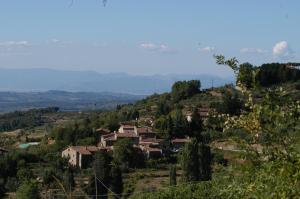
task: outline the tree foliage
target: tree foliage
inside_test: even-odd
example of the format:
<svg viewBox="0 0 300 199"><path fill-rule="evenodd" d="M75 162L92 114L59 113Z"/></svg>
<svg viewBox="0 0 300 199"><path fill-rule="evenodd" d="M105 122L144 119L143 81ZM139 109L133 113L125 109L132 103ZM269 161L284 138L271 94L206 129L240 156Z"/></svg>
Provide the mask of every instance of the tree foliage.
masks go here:
<svg viewBox="0 0 300 199"><path fill-rule="evenodd" d="M244 63L239 66L239 71L237 77L237 82L239 82L245 86L246 88L250 88L255 86L255 82L254 75L255 77L254 70L254 66L249 63Z"/></svg>
<svg viewBox="0 0 300 199"><path fill-rule="evenodd" d="M123 181L122 172L121 168L117 165L114 164L111 169L111 183L110 181L111 190L114 194L118 194L116 195L122 194L123 190ZM118 196L114 196L114 198L119 198Z"/></svg>
<svg viewBox="0 0 300 199"><path fill-rule="evenodd" d="M101 195L100 199L101 198L108 198L105 196L109 193L107 187L109 187L110 181L110 177L111 165L110 167L111 161L111 157L105 152L101 151L96 153L94 158L93 173L90 177L88 186L86 187L85 192L90 195Z"/></svg>
<svg viewBox="0 0 300 199"><path fill-rule="evenodd" d="M212 171L211 167L211 163L212 157L211 156L210 147L201 142L199 142L195 139L191 139L193 140L189 143L187 143L182 152L181 159L181 164L183 171L183 178L185 182L207 181L211 179L211 173Z"/></svg>
<svg viewBox="0 0 300 199"><path fill-rule="evenodd" d="M34 109L27 111L16 111L11 113L7 113L0 116L0 131L8 131L25 128L30 128L34 127L39 126L45 123L44 118L43 120L42 116L49 113L54 113L60 110L56 107L49 107L51 108L38 109Z"/></svg>
<svg viewBox="0 0 300 199"><path fill-rule="evenodd" d="M256 80L259 85L262 86L268 86L287 82L291 82L296 81L300 79L300 70L296 68L293 67L295 66L299 66L300 64L292 63L280 64L282 63L272 63L270 64L263 64L263 65L259 67L258 72L256 76Z"/></svg>
<svg viewBox="0 0 300 199"><path fill-rule="evenodd" d="M16 193L16 197L19 199L38 199L40 198L39 191L38 187L37 182L30 180L32 181L24 181L24 182L18 189Z"/></svg>
<svg viewBox="0 0 300 199"><path fill-rule="evenodd" d="M139 168L144 166L144 158L143 154L138 148L134 148L131 140L125 138L116 142L116 143L114 146L113 156L114 162L115 164L120 165L121 169L125 171L129 169L130 168Z"/></svg>
<svg viewBox="0 0 300 199"><path fill-rule="evenodd" d="M136 196L132 198L142 198L146 199L155 198L178 198L182 199L191 198L195 199L206 198L232 198L236 199L243 198L298 198L300 194L300 176L299 172L300 168L299 140L300 134L299 128L300 120L300 102L290 99L282 89L268 90L263 99L258 101L253 98L253 90L242 85L242 92L247 99L246 105L247 109L238 116L222 114L218 116L224 120L224 132L228 129L240 129L249 134L250 139L243 142L245 153L244 159L248 162L247 166L243 166L243 169L237 173L217 177L209 181L190 184L185 184L158 192ZM201 164L197 160L197 153L204 154L210 154L203 151L211 151L203 145L197 146L196 141L194 140L184 148L182 156L182 163L183 173L186 179L194 180L200 172L196 172L196 166ZM238 62L233 60L228 62L222 56L218 62L224 64L229 64L231 68L236 69ZM259 151L258 148L253 147L254 144L262 146L263 150ZM210 174L205 176L210 179ZM209 169L203 168L204 171ZM202 157L203 160L207 158Z"/></svg>
<svg viewBox="0 0 300 199"><path fill-rule="evenodd" d="M170 169L169 174L170 182L170 186L175 186L177 183L177 176L176 169L176 165L171 165L169 169Z"/></svg>
<svg viewBox="0 0 300 199"><path fill-rule="evenodd" d="M191 80L189 81L179 81L175 83L174 84L172 87L171 95L174 102L178 102L180 100L185 99L194 95L200 92L200 90L201 84L199 80Z"/></svg>

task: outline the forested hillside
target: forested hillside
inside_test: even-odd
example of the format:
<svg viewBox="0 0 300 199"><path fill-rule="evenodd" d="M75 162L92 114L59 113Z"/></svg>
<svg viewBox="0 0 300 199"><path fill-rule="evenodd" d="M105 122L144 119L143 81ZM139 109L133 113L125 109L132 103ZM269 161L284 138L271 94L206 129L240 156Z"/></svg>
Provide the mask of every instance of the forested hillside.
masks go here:
<svg viewBox="0 0 300 199"><path fill-rule="evenodd" d="M239 64L236 59L227 60L222 56L216 56L217 63L231 67L236 75L238 88L231 84L216 88L202 89L200 80L179 81L174 83L169 93L154 94L132 104L119 105L113 110L87 112L70 121L57 125L45 126L46 131L38 145L22 149L11 147L7 154L0 157L1 194L15 191L18 197L27 192L35 197L57 196L72 197L86 197L95 198L96 194L106 198L181 198L297 198L300 194L298 172L300 168L299 149L299 140L300 104L298 100L300 95L297 64L266 64L256 68L248 64ZM39 122L41 118L31 118L30 115L38 116L48 111L58 111L52 108L44 110L33 110L24 116L21 111L2 116L1 120L3 125L16 116L20 120L13 122L22 128L29 124L30 130L24 133L28 137L34 135L35 122ZM86 155L92 153L85 150L100 149L91 156L85 168L72 165L69 159L61 158L63 150L74 149ZM150 133L156 137L140 138L134 145L131 137L138 138L127 132L128 128L138 129L143 133ZM129 137L118 140L111 146L98 146L105 140L112 141L121 135ZM141 142L151 142L157 149L149 146L140 147ZM150 157L150 149L163 155ZM267 82L264 78L271 77L277 81ZM15 137L17 143L21 142L21 138ZM120 134L120 127L127 130ZM181 140L184 145L178 145ZM13 142L10 146L16 146Z"/></svg>
<svg viewBox="0 0 300 199"><path fill-rule="evenodd" d="M3 131L10 131L18 129L32 128L41 125L48 122L47 121L43 116L47 114L55 113L60 109L56 107L49 107L51 108L38 109L34 109L27 111L17 111L10 113L0 115L0 132Z"/></svg>

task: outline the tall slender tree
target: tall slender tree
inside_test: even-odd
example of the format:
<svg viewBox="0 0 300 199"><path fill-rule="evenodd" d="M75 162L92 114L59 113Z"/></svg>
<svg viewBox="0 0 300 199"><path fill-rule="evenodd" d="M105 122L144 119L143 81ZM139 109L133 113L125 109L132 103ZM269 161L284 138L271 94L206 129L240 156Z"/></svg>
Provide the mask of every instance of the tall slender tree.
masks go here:
<svg viewBox="0 0 300 199"><path fill-rule="evenodd" d="M66 170L63 176L63 184L66 190L70 192L72 192L72 189L73 191L75 185L73 171L69 169L67 170Z"/></svg>
<svg viewBox="0 0 300 199"><path fill-rule="evenodd" d="M184 116L181 109L177 109L175 113L175 117L173 121L174 125L173 132L175 136L183 137L185 135L189 134L188 131L189 130L186 118Z"/></svg>
<svg viewBox="0 0 300 199"><path fill-rule="evenodd" d="M183 179L185 182L200 181L206 181L211 179L212 170L211 167L211 162L212 158L211 154L210 147L202 142L200 142L196 139L192 139L191 143L187 143L182 153L181 158L181 164L183 171Z"/></svg>
<svg viewBox="0 0 300 199"><path fill-rule="evenodd" d="M201 133L203 129L203 121L198 112L197 109L194 109L192 114L191 117L191 121L189 122L189 126L190 136L195 137L198 141L202 141L202 135Z"/></svg>
<svg viewBox="0 0 300 199"><path fill-rule="evenodd" d="M110 182L111 190L115 194L114 198L121 198L117 196L121 194L122 194L123 190L123 180L121 168L118 165L114 164L111 169L111 178Z"/></svg>
<svg viewBox="0 0 300 199"><path fill-rule="evenodd" d="M198 147L198 143L196 139L192 139L192 141L191 142L186 144L182 153L181 160L181 164L183 171L183 180L187 182L194 181L198 181L199 179L199 166Z"/></svg>
<svg viewBox="0 0 300 199"><path fill-rule="evenodd" d="M199 174L200 172L199 179L201 181L206 181L211 180L212 170L211 165L212 157L211 153L210 146L207 145L203 143L201 143L198 145L199 161Z"/></svg>
<svg viewBox="0 0 300 199"><path fill-rule="evenodd" d="M109 187L110 173L111 168L110 165L111 159L109 155L105 152L101 151L95 154L94 168L94 176L96 184L95 187L95 193L97 190L97 195L98 195L102 196L99 198L107 198L107 197L103 195L107 195L108 191L107 187Z"/></svg>
<svg viewBox="0 0 300 199"><path fill-rule="evenodd" d="M170 168L170 175L169 173L170 181L170 186L175 186L177 183L177 179L176 174L177 176L176 171L176 165L171 165Z"/></svg>
<svg viewBox="0 0 300 199"><path fill-rule="evenodd" d="M173 128L174 130L173 125L173 121L171 116L169 115L168 115L166 123L166 129L167 127L166 131L167 129L168 138L171 139L173 135Z"/></svg>

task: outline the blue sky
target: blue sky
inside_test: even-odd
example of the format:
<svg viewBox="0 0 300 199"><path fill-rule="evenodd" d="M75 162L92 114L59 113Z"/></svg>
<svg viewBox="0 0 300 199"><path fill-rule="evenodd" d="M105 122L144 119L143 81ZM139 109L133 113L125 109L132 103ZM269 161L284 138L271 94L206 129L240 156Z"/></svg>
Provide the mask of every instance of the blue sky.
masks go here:
<svg viewBox="0 0 300 199"><path fill-rule="evenodd" d="M254 64L269 62L300 61L300 41L300 11L300 0L274 0L270 1L252 0L191 0L187 1L171 0L109 0L104 8L101 0L75 0L70 7L70 0L28 0L24 1L10 0L1 0L0 5L0 68L51 68L65 70L94 70L102 73L125 72L132 74L163 74L174 73L197 74L212 74L220 76L228 76L233 74L226 67L218 66L214 63L213 54L223 54L229 57L235 56L242 62L250 62Z"/></svg>

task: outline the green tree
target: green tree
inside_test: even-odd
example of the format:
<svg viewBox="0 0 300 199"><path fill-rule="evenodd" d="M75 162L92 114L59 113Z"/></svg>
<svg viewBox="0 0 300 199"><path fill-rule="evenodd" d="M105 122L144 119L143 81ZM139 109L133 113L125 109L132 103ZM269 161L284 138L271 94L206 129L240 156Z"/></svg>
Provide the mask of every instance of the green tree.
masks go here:
<svg viewBox="0 0 300 199"><path fill-rule="evenodd" d="M177 178L176 169L176 165L172 165L171 164L170 169L169 173L170 171L169 175L170 181L170 186L175 186L177 183Z"/></svg>
<svg viewBox="0 0 300 199"><path fill-rule="evenodd" d="M192 80L188 81L179 81L174 83L172 87L171 95L174 102L177 102L183 99L185 99L194 95L200 92L200 90L201 84L199 80Z"/></svg>
<svg viewBox="0 0 300 199"><path fill-rule="evenodd" d="M191 142L186 144L182 152L181 159L181 165L183 172L183 179L185 182L198 181L199 179L199 165L198 148L198 143L196 139L192 139L192 141Z"/></svg>
<svg viewBox="0 0 300 199"><path fill-rule="evenodd" d="M110 180L111 191L117 195L122 194L123 190L123 180L121 168L118 165L114 164L111 169L111 182ZM113 197L115 198L119 198L121 197L115 196Z"/></svg>
<svg viewBox="0 0 300 199"><path fill-rule="evenodd" d="M158 117L162 115L166 115L170 112L171 108L167 100L160 100L157 105L156 117Z"/></svg>
<svg viewBox="0 0 300 199"><path fill-rule="evenodd" d="M111 168L110 164L111 162L111 158L106 152L100 151L95 154L94 168L95 180L97 183L97 190L99 195L107 195L108 192L107 187L109 187L110 179L110 172ZM101 198L105 198L107 197L103 197Z"/></svg>
<svg viewBox="0 0 300 199"><path fill-rule="evenodd" d="M122 169L122 170L126 170L131 167L132 167L133 161L132 163L134 151L133 145L131 140L127 139L121 139L123 140L118 140L114 146L113 154L113 158L116 164L120 165Z"/></svg>
<svg viewBox="0 0 300 199"><path fill-rule="evenodd" d="M195 139L192 139L191 142L186 144L183 151L182 150L181 159L181 164L183 171L183 180L187 182L200 181L206 181L211 179L211 172L212 174L211 165L212 157L210 147L199 141Z"/></svg>
<svg viewBox="0 0 300 199"><path fill-rule="evenodd" d="M19 181L27 181L33 178L33 174L31 170L30 169L22 168L21 170L20 168L17 172L17 177Z"/></svg>
<svg viewBox="0 0 300 199"><path fill-rule="evenodd" d="M168 138L171 139L173 135L174 127L173 121L171 116L169 115L168 115L166 123L166 127Z"/></svg>
<svg viewBox="0 0 300 199"><path fill-rule="evenodd" d="M140 150L133 147L133 144L131 140L129 139L123 138L125 139L118 140L114 146L113 155L114 162L119 165L124 172L130 168L136 168L143 167L144 165L144 157Z"/></svg>
<svg viewBox="0 0 300 199"><path fill-rule="evenodd" d="M72 172L69 168L68 170L66 170L63 176L63 184L66 190L70 192L75 188L75 183L74 179L73 170Z"/></svg>
<svg viewBox="0 0 300 199"><path fill-rule="evenodd" d="M24 181L18 189L16 193L16 197L19 199L38 199L40 198L38 186L36 182L32 180L28 181Z"/></svg>
<svg viewBox="0 0 300 199"><path fill-rule="evenodd" d="M110 113L105 116L104 123L104 128L106 128L113 132L114 131L118 129L120 125L119 124L120 121L119 120L118 116L115 112L111 112L113 113Z"/></svg>
<svg viewBox="0 0 300 199"><path fill-rule="evenodd" d="M204 181L206 181L211 180L212 170L211 166L212 160L212 156L210 146L207 145L203 143L199 143L201 144L198 144L199 149L198 147L199 165L199 171L200 175L199 176L199 180Z"/></svg>
<svg viewBox="0 0 300 199"><path fill-rule="evenodd" d="M170 115L166 116L162 115L164 116L162 116L155 120L154 126L155 130L157 130L160 134L161 137L171 139L173 135L173 121L171 116Z"/></svg>
<svg viewBox="0 0 300 199"><path fill-rule="evenodd" d="M103 198L103 199L107 198L108 189L110 181L110 172L111 168L110 164L111 162L111 158L108 153L101 151L100 151L95 154L94 158L93 169L93 173L90 177L88 186L86 186L85 191L87 194L92 195L102 195L102 196L97 198Z"/></svg>
<svg viewBox="0 0 300 199"><path fill-rule="evenodd" d="M252 88L250 87L254 86L254 79L253 75L254 70L253 65L252 65L249 63L244 63L239 66L239 71L237 77L237 84L241 83L242 84L247 88Z"/></svg>
<svg viewBox="0 0 300 199"><path fill-rule="evenodd" d="M173 120L173 125L174 123L173 130L174 136L177 136L182 137L186 135L189 135L189 131L187 119L185 117L182 113L182 110L178 109L177 109L175 113L175 116Z"/></svg>
<svg viewBox="0 0 300 199"><path fill-rule="evenodd" d="M223 95L222 96L222 102L218 104L217 104L216 108L217 112L226 114L235 115L239 115L243 106L243 102L237 93L237 92L224 91Z"/></svg>
<svg viewBox="0 0 300 199"><path fill-rule="evenodd" d="M0 197L3 197L5 193L5 184L4 186L3 182L4 184L3 179L0 179L1 183L0 181Z"/></svg>
<svg viewBox="0 0 300 199"><path fill-rule="evenodd" d="M189 125L189 129L190 135L191 137L195 137L198 141L202 140L202 134L201 134L203 130L203 121L198 112L196 108L191 115L191 120L188 125Z"/></svg>

